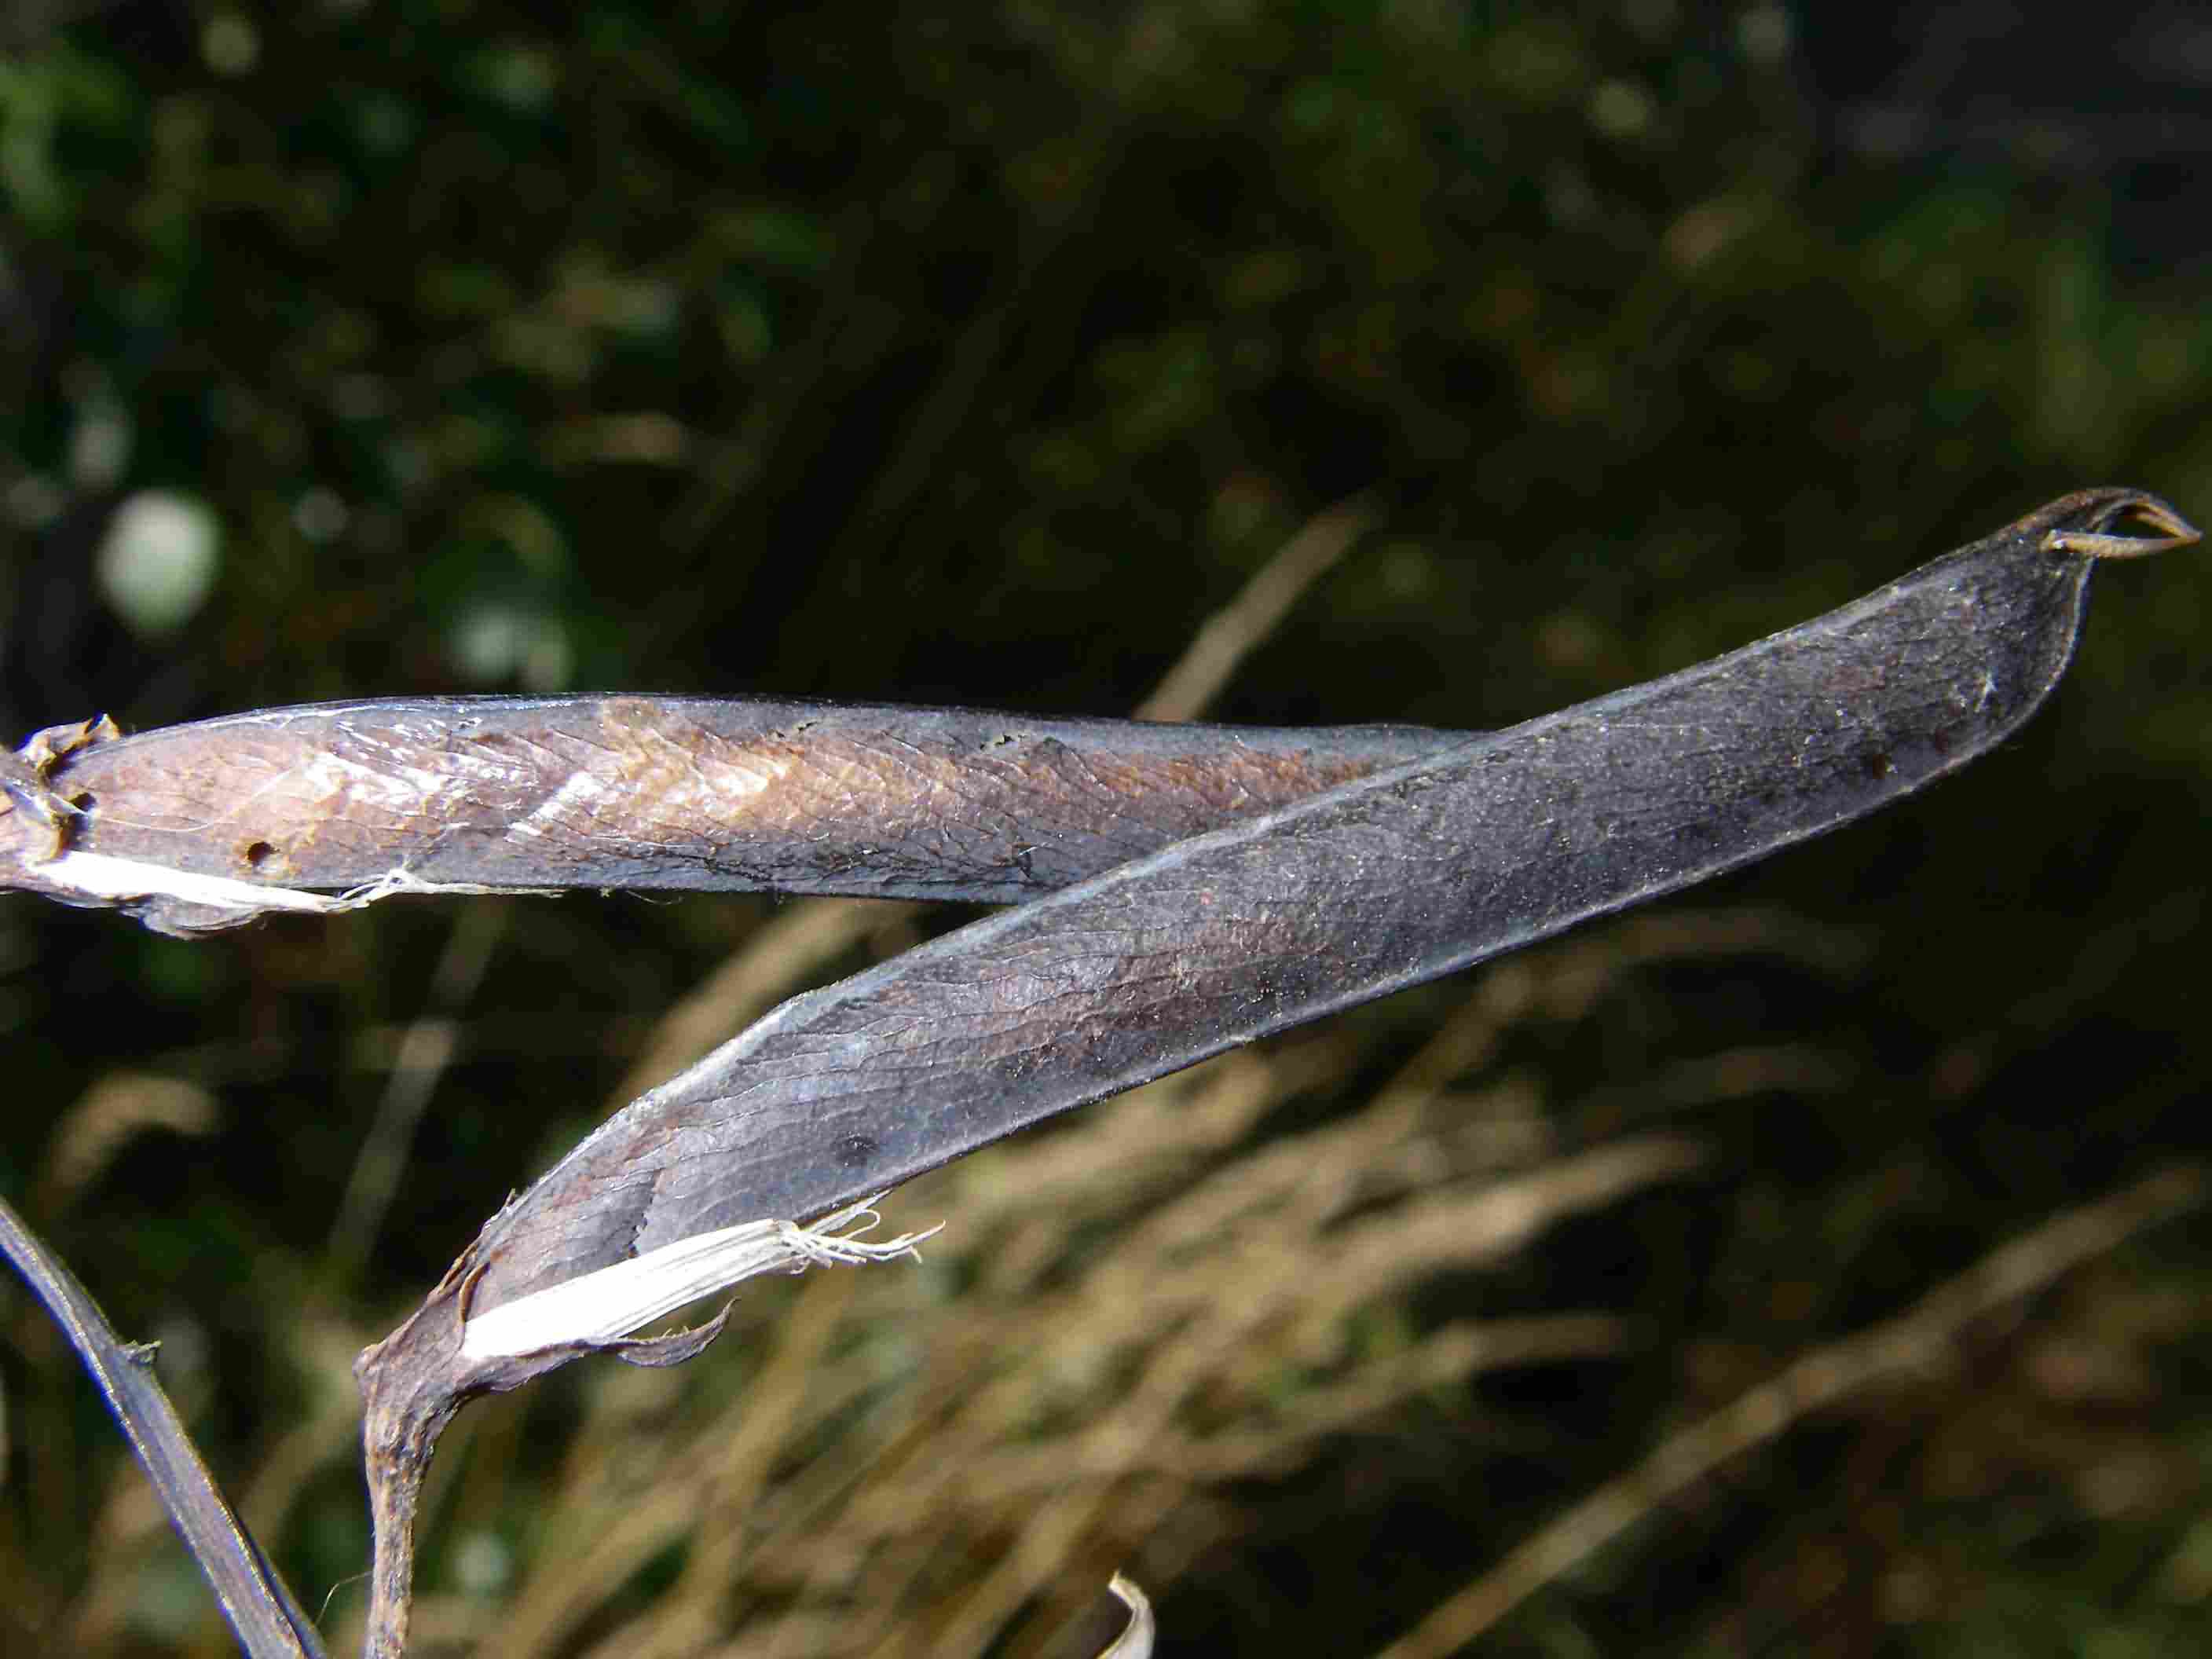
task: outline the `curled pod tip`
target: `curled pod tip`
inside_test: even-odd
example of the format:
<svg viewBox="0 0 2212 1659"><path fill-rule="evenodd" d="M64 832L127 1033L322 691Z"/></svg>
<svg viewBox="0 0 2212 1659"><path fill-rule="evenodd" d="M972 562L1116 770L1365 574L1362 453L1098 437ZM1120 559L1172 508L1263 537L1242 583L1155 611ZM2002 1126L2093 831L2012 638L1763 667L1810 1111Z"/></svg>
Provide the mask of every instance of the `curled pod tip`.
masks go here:
<svg viewBox="0 0 2212 1659"><path fill-rule="evenodd" d="M2025 522L2021 527L2041 532L2042 545L2047 551L2075 554L2093 559L2136 558L2198 542L2202 533L2162 498L2147 492L2124 488L2107 487L2081 491L2057 500Z"/></svg>

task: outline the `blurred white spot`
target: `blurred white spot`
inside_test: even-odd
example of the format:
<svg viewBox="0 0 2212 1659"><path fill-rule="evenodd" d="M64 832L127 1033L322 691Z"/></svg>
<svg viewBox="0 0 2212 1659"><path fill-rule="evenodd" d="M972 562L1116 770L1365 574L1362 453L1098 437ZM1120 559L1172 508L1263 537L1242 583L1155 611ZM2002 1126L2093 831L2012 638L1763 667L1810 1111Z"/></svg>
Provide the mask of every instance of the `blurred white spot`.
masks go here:
<svg viewBox="0 0 2212 1659"><path fill-rule="evenodd" d="M1588 114L1593 125L1607 137L1620 139L1632 137L1643 132L1650 125L1655 112L1652 98L1641 88L1628 81L1616 79L1605 81L1594 89L1588 102Z"/></svg>
<svg viewBox="0 0 2212 1659"><path fill-rule="evenodd" d="M479 1530L463 1538L454 1548L451 1559L453 1574L465 1594L489 1597L506 1589L512 1579L514 1566L513 1551L505 1541L491 1532Z"/></svg>
<svg viewBox="0 0 2212 1659"><path fill-rule="evenodd" d="M532 112L544 105L558 85L559 60L549 52L520 44L510 44L489 49L478 56L475 66L481 86L489 96L519 112Z"/></svg>
<svg viewBox="0 0 2212 1659"><path fill-rule="evenodd" d="M534 692L556 690L566 684L573 666L573 653L565 629L558 619L534 611L502 605L485 605L466 612L451 635L450 649L456 665L464 675L481 684L495 684L513 678Z"/></svg>
<svg viewBox="0 0 2212 1659"><path fill-rule="evenodd" d="M529 620L521 613L505 608L483 607L465 613L453 629L450 648L456 665L466 677L477 681L496 681L514 672L525 650Z"/></svg>
<svg viewBox="0 0 2212 1659"><path fill-rule="evenodd" d="M248 19L238 12L225 10L211 15L203 30L201 45L204 58L211 70L220 75L234 76L248 71L258 60L259 46L258 35Z"/></svg>
<svg viewBox="0 0 2212 1659"><path fill-rule="evenodd" d="M155 1327L156 1361L163 1384L172 1394L191 1394L205 1386L213 1351L212 1342L204 1328L194 1321L173 1316Z"/></svg>
<svg viewBox="0 0 2212 1659"><path fill-rule="evenodd" d="M100 398L82 405L70 439L68 464L70 475L79 484L95 489L112 485L121 476L129 457L133 434L127 416L119 406Z"/></svg>
<svg viewBox="0 0 2212 1659"><path fill-rule="evenodd" d="M127 497L115 511L96 557L95 574L101 592L125 622L142 635L161 635L179 628L201 608L211 588L218 567L219 526L212 511L194 498L163 490L144 490Z"/></svg>

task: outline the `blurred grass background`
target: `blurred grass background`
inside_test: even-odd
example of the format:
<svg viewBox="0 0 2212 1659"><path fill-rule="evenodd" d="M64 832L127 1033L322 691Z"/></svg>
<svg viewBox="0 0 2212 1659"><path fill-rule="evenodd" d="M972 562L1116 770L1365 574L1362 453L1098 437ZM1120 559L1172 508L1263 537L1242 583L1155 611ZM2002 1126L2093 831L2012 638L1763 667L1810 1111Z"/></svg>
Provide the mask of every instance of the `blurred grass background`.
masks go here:
<svg viewBox="0 0 2212 1659"><path fill-rule="evenodd" d="M0 32L0 697L8 736L106 709L131 727L308 698L469 690L659 690L1130 710L1242 595L1297 589L1281 618L1248 629L1206 712L1231 720L1501 725L1691 662L1839 602L2072 487L2136 483L2212 515L2212 26L2191 5L1525 3L1413 0L811 7L397 0L15 0ZM916 1184L885 1206L896 1228L950 1220L923 1264L757 1288L708 1358L667 1375L591 1364L466 1413L436 1466L417 1649L507 1655L1095 1654L1116 1565L1153 1592L1169 1654L1536 1652L2194 1654L2212 1626L2212 1255L2192 1206L2202 1152L2203 830L2212 787L2203 558L2108 571L2075 676L2022 741L1919 802L1679 902L1200 1069ZM583 898L407 903L189 945L21 898L0 905L0 1183L160 1364L222 1479L341 1651L355 1639L367 1551L349 1361L408 1311L491 1209L631 1092L771 1003L960 919L896 908ZM0 1651L167 1656L229 1650L201 1586L63 1345L12 1284L0 1297Z"/></svg>

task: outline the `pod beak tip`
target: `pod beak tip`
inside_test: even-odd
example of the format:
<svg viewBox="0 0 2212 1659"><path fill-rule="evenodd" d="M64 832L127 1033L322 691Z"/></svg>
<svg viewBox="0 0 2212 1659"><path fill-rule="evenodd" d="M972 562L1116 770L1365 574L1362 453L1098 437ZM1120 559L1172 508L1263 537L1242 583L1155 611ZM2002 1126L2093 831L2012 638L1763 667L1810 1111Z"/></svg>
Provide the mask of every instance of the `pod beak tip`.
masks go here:
<svg viewBox="0 0 2212 1659"><path fill-rule="evenodd" d="M2202 533L2164 499L2145 493L2128 492L2096 516L2088 527L2058 527L2047 532L2043 541L2046 550L2076 554L2093 559L2137 558L2200 541Z"/></svg>

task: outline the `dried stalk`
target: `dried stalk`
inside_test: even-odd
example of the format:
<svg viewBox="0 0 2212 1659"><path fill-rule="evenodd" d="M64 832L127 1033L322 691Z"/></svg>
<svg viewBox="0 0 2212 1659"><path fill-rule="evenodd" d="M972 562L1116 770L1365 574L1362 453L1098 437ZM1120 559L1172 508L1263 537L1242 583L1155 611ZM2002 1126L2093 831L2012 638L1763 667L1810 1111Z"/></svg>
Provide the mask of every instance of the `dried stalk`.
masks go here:
<svg viewBox="0 0 2212 1659"><path fill-rule="evenodd" d="M125 1343L118 1336L85 1288L33 1236L11 1207L0 1201L0 1248L55 1319L86 1365L150 1478L164 1509L215 1592L219 1606L252 1659L321 1659L322 1650L313 1626L220 1492L154 1373L157 1345Z"/></svg>

